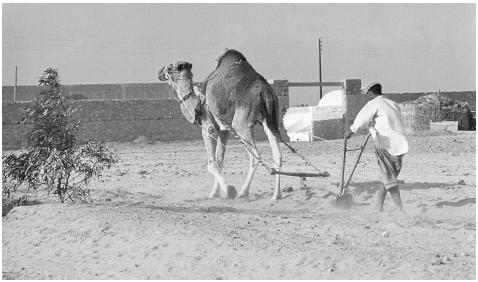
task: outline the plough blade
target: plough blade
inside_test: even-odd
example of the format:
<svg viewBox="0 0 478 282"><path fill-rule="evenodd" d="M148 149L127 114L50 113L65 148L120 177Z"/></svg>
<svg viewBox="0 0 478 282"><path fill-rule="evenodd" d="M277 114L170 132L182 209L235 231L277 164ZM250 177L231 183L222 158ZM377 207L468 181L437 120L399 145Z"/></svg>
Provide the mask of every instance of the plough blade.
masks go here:
<svg viewBox="0 0 478 282"><path fill-rule="evenodd" d="M271 175L277 175L275 174L289 176L302 177L306 177L304 178L311 177L327 177L331 175L326 171L318 173L310 173L296 172L292 172L278 171L274 169L272 170L271 171Z"/></svg>

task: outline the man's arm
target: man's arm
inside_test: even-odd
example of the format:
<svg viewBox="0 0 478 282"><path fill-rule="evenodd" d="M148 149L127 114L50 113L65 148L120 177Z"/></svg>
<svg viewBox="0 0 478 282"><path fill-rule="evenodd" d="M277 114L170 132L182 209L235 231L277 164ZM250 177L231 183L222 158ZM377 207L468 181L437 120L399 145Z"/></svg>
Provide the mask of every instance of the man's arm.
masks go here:
<svg viewBox="0 0 478 282"><path fill-rule="evenodd" d="M354 122L350 128L351 129L346 129L344 136L345 138L349 138L352 134L357 132L360 128L370 124L370 123L378 112L378 108L372 103L369 102L360 110L355 119Z"/></svg>

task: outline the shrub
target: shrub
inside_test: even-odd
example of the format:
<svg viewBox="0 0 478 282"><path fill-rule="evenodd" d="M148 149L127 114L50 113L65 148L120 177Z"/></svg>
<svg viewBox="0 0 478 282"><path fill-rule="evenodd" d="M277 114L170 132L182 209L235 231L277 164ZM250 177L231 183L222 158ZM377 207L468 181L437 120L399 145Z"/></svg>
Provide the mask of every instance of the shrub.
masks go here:
<svg viewBox="0 0 478 282"><path fill-rule="evenodd" d="M32 128L26 135L26 152L17 155L13 154L2 157L2 164L3 168L2 177L4 181L3 195L9 197L21 184L26 184L28 189L37 189L41 186L45 186L48 192L56 193L61 203L66 200L86 202L91 202L89 191L86 187L93 176L99 177L105 168L109 168L116 163L117 159L115 155L106 148L102 142L88 141L82 144L78 141L77 135L80 122L74 102L66 96L58 78L58 73L56 69L48 68L38 82L42 89L39 96L30 105L25 108L26 112L23 123L32 123Z"/></svg>

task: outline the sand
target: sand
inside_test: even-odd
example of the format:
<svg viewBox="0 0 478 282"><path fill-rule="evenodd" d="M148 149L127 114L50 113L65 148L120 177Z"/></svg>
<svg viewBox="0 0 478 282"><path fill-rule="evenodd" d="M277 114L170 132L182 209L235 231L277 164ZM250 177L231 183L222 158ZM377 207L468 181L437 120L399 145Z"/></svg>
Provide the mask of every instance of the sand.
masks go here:
<svg viewBox="0 0 478 282"><path fill-rule="evenodd" d="M309 179L305 189L296 177L282 177L282 187L287 189L281 201L271 201L274 179L264 168L259 167L254 178L249 199L208 198L214 179L206 172L206 154L203 144L199 142L108 144L120 157L119 163L90 185L94 202L90 204L59 204L54 197L40 192L29 196L41 204L16 207L2 219L3 279L476 279L476 215L476 200L475 133L424 133L410 136L411 152L406 156L400 177L403 201L409 216L393 213L393 203L388 196L385 205L385 213L378 213L373 208L377 186L377 164L371 143L365 151L348 190L354 202L347 210L334 206L334 196L340 176L341 155L340 140L336 142L339 146L322 143L293 143L316 166L330 173L330 177ZM247 154L237 141L231 141L226 156L224 174L228 182L239 188L245 176L248 163ZM284 170L315 172L282 146L284 154ZM266 142L257 145L265 160L271 161L271 152ZM355 153L349 153L347 169L351 169ZM352 146L363 142L363 135L352 139Z"/></svg>

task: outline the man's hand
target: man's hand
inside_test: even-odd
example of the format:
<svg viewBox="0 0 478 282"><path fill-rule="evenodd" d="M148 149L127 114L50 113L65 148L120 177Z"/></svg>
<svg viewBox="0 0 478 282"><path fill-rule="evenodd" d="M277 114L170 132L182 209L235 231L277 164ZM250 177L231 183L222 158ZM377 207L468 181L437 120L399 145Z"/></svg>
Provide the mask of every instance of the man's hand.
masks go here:
<svg viewBox="0 0 478 282"><path fill-rule="evenodd" d="M353 134L353 133L350 129L346 129L344 133L344 137L345 139L349 139Z"/></svg>

